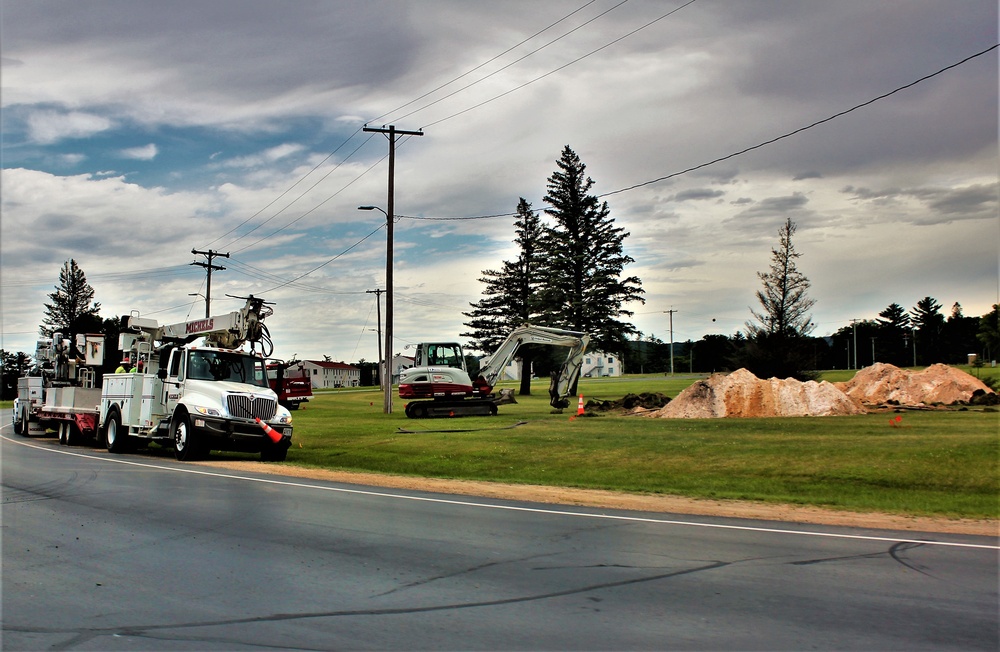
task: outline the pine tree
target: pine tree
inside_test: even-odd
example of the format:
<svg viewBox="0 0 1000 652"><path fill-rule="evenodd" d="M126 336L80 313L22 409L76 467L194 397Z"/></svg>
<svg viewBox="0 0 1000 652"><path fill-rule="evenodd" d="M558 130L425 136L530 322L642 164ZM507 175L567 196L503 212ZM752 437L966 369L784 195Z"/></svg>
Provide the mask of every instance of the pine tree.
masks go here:
<svg viewBox="0 0 1000 652"><path fill-rule="evenodd" d="M747 321L748 334L752 337L761 334L795 336L805 336L812 330L811 319L808 313L816 302L806 294L811 284L807 277L798 271L795 261L802 255L795 251L792 239L797 227L789 218L779 231L779 245L777 249L772 249L772 263L768 272L758 272L758 278L763 282L763 289L756 292L756 296L763 309L761 312L750 310L760 325Z"/></svg>
<svg viewBox="0 0 1000 652"><path fill-rule="evenodd" d="M917 329L916 340L918 360L922 360L927 364L941 361L941 347L942 333L945 323L945 316L939 312L942 306L934 297L927 296L917 302L916 306L910 311L913 326Z"/></svg>
<svg viewBox="0 0 1000 652"><path fill-rule="evenodd" d="M779 246L772 250L772 262L768 272L757 272L764 287L755 294L763 310L750 312L758 323L747 321L747 343L738 353L737 362L761 378L776 377L794 377L800 379L810 379L815 373L807 371L815 357L806 337L814 329L809 312L815 303L807 294L811 282L797 269L796 260L802 255L795 250L792 239L797 227L789 218L779 230Z"/></svg>
<svg viewBox="0 0 1000 652"><path fill-rule="evenodd" d="M586 167L570 147L566 145L557 164L559 168L548 180L548 191L544 199L551 207L544 211L555 221L552 227L544 227L543 246L545 253L544 283L540 296L545 320L548 325L590 333L593 338L592 347L621 354L625 350L628 335L638 333L633 325L620 319L634 314L623 306L632 301L643 303L641 281L637 276L622 278L625 267L635 261L624 253L623 243L629 233L614 224L608 205L589 193L595 181L586 176Z"/></svg>
<svg viewBox="0 0 1000 652"><path fill-rule="evenodd" d="M887 308L880 312L877 320L878 328L879 347L882 354L882 360L900 366L906 366L908 359L908 351L910 320L910 316L902 306L896 303L891 303Z"/></svg>
<svg viewBox="0 0 1000 652"><path fill-rule="evenodd" d="M514 328L532 320L536 313L541 255L539 248L542 231L539 217L523 197L518 202L515 221L515 244L519 246L519 255L515 261L504 261L501 270L483 270L480 280L485 286L483 300L470 304L473 310L463 313L470 320L464 323L470 330L460 335L471 338L469 347L492 355ZM534 347L526 346L519 349L518 356L521 360L521 382L519 394L530 395L531 364L535 354Z"/></svg>
<svg viewBox="0 0 1000 652"><path fill-rule="evenodd" d="M94 290L89 284L83 271L78 266L76 260L72 259L64 263L59 275L59 282L54 292L48 295L52 303L44 303L45 313L42 324L39 329L41 335L50 337L57 331L70 340L71 350L75 354L75 338L77 334L102 331L103 323L99 315L100 306L99 302L93 302Z"/></svg>

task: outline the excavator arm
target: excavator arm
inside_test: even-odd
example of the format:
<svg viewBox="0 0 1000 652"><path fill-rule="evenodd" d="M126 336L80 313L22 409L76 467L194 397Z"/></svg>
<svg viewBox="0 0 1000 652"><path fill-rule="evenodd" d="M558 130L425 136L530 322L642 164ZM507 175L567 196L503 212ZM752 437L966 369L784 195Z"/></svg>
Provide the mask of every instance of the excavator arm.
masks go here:
<svg viewBox="0 0 1000 652"><path fill-rule="evenodd" d="M549 391L551 406L562 409L568 405L566 398L571 388L579 376L585 351L591 336L581 332L525 324L513 330L507 338L492 355L482 361L479 376L476 380L476 385L484 385L491 389L495 386L505 368L524 344L540 344L569 347L567 357L560 369L553 373Z"/></svg>

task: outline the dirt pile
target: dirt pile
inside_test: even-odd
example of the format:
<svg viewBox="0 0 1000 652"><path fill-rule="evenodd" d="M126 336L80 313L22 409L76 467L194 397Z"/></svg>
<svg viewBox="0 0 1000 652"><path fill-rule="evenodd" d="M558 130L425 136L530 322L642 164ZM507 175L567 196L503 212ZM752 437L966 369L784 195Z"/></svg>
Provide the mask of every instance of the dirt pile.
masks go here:
<svg viewBox="0 0 1000 652"><path fill-rule="evenodd" d="M865 412L860 402L849 396L829 382L801 381L793 379L777 379L761 380L744 368L727 375L715 374L688 387L662 409L652 412L647 415L662 418L766 417L777 416L822 416L856 414Z"/></svg>
<svg viewBox="0 0 1000 652"><path fill-rule="evenodd" d="M898 368L891 364L877 363L861 370L849 381L834 384L843 392L868 406L887 404L910 406L935 404L950 405L970 402L977 390L987 395L996 393L975 377L957 369L943 364L935 364L921 371L912 371Z"/></svg>

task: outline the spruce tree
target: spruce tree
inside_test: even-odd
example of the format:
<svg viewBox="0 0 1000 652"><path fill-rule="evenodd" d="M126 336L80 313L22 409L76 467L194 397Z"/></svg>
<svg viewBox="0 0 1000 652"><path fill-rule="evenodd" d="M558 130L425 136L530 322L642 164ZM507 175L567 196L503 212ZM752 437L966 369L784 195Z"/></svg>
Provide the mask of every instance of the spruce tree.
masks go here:
<svg viewBox="0 0 1000 652"><path fill-rule="evenodd" d="M543 227L542 245L545 252L544 283L539 294L546 323L552 326L585 332L592 336L592 348L622 354L627 344L627 337L638 332L633 325L620 319L634 314L623 306L632 301L644 303L641 281L636 275L623 278L624 268L635 260L624 253L623 241L630 234L615 224L607 204L589 193L595 182L586 175L586 167L570 147L566 145L557 164L559 169L550 176L544 200L551 206L544 211L553 219L554 225Z"/></svg>
<svg viewBox="0 0 1000 652"><path fill-rule="evenodd" d="M792 239L797 227L789 218L779 230L779 246L772 250L772 262L768 272L757 272L764 287L755 293L762 309L758 311L750 310L757 322L746 321L747 341L737 357L737 362L761 378L778 377L792 377L804 380L815 376L814 372L808 370L813 365L814 355L805 338L813 329L809 311L816 302L806 295L811 283L797 268L796 261L802 255L795 250Z"/></svg>
<svg viewBox="0 0 1000 652"><path fill-rule="evenodd" d="M539 217L523 197L518 202L515 221L515 238L513 242L519 247L518 258L513 261L504 261L500 270L483 270L480 280L484 285L482 300L470 304L473 310L463 313L470 320L464 323L470 330L460 335L470 338L469 347L490 354L496 351L511 331L534 317L537 303L536 293L539 285L539 270L541 261L539 247L542 230ZM521 382L519 394L530 395L531 365L535 352L534 347L530 345L521 348L518 353L521 363Z"/></svg>
<svg viewBox="0 0 1000 652"><path fill-rule="evenodd" d="M77 264L74 258L64 263L59 275L59 282L54 292L48 295L52 303L44 303L45 314L38 333L48 338L58 331L70 340L72 349L75 354L75 335L83 333L95 333L102 332L103 323L99 315L100 304L93 301L95 291L89 284L83 271Z"/></svg>

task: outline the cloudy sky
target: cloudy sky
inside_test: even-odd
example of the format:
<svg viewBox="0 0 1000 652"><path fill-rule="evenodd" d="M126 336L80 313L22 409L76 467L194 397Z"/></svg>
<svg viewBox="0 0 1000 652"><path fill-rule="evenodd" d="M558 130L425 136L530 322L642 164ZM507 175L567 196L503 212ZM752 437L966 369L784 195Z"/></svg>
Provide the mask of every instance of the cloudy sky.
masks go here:
<svg viewBox="0 0 1000 652"><path fill-rule="evenodd" d="M395 352L424 339L458 339L469 304L481 298L480 272L514 258L512 218L456 219L513 213L520 196L542 209L547 180L566 144L578 153L617 223L631 232L625 243L647 302L630 306L637 329L667 341L670 309L676 342L743 328L784 219L794 220L800 271L810 278L817 335L831 334L854 319L870 319L894 301L909 309L926 295L979 316L998 300L998 244L997 50L988 53L862 108L758 149L682 173L848 110L988 49L998 41L996 0L714 0L332 1L214 0L56 2L1 0L2 216L0 223L0 348L32 351L46 300L65 261L75 258L95 290L103 318L136 312L169 324L204 315L205 273L191 249L230 253L213 277L213 314L242 306L224 295L260 295L277 304L269 324L278 355L351 361L377 359L375 289L384 288L386 238L382 213L357 211L359 205L387 206L386 136L361 131L366 123L424 132L397 142L394 257Z"/></svg>

